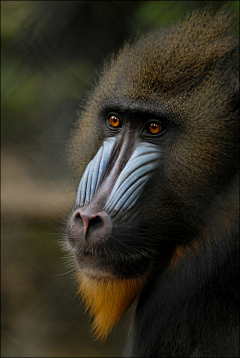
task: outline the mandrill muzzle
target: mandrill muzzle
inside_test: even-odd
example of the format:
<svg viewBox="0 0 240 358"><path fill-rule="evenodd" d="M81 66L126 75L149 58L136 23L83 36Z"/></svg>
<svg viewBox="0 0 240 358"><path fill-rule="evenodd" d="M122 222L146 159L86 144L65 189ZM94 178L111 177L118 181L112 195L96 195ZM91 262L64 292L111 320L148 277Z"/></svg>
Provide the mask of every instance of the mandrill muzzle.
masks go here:
<svg viewBox="0 0 240 358"><path fill-rule="evenodd" d="M76 203L77 208L70 219L69 228L72 236L77 240L83 243L96 243L107 240L112 233L115 225L123 224L127 215L128 217L136 211L136 204L146 185L158 163L159 153L159 148L153 144L145 142L135 143L135 149L129 135L128 141L120 142L115 138L112 137L105 140L93 159L88 165L80 182L78 189Z"/></svg>

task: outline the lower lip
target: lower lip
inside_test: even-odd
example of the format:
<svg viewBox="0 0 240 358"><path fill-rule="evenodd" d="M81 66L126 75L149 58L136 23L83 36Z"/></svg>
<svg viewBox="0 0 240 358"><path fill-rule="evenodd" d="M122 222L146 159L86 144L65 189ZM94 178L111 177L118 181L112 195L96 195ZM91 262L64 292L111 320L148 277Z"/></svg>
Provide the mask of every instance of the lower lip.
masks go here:
<svg viewBox="0 0 240 358"><path fill-rule="evenodd" d="M115 280L121 278L133 278L141 276L146 273L149 268L150 262L148 258L143 259L138 262L121 263L114 259L98 257L85 254L78 254L77 257L78 264L82 273L87 277L92 279L99 280ZM139 274L135 274L136 271Z"/></svg>
<svg viewBox="0 0 240 358"><path fill-rule="evenodd" d="M81 270L82 273L87 277L91 279L101 281L116 280L117 278L117 277L109 272L103 271L100 269L95 269L87 267L82 267Z"/></svg>

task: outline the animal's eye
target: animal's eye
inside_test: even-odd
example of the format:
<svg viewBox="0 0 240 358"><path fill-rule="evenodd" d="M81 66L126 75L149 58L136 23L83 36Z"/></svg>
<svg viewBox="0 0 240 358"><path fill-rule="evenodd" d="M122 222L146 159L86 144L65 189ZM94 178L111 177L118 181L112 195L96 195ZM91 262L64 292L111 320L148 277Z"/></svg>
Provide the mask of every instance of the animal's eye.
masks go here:
<svg viewBox="0 0 240 358"><path fill-rule="evenodd" d="M122 126L121 121L118 117L119 116L113 115L109 115L107 120L107 124L110 129L116 129L121 127Z"/></svg>
<svg viewBox="0 0 240 358"><path fill-rule="evenodd" d="M117 128L115 127L119 127L120 123L120 119L116 116L111 116L109 119L109 123L112 127Z"/></svg>
<svg viewBox="0 0 240 358"><path fill-rule="evenodd" d="M157 121L151 121L147 123L145 127L145 131L149 134L155 135L162 134L165 130L163 126Z"/></svg>
<svg viewBox="0 0 240 358"><path fill-rule="evenodd" d="M161 125L157 123L153 123L155 122L151 123L150 123L148 127L149 132L152 134L158 134L161 130Z"/></svg>

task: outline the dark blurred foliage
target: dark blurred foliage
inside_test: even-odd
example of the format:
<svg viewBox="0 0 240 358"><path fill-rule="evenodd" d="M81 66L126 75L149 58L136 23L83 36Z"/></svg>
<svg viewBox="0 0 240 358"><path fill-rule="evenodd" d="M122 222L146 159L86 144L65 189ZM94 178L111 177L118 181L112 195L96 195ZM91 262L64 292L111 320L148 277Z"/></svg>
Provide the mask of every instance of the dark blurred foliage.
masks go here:
<svg viewBox="0 0 240 358"><path fill-rule="evenodd" d="M90 320L83 314L84 310L76 296L76 288L71 274L63 275L68 270L64 264L58 243L64 223L62 219L70 210L75 195L74 191L77 184L71 185L71 174L66 164L66 145L77 119L77 113L102 69L104 59L123 45L126 40L166 24L169 25L183 18L189 11L207 6L214 12L226 4L239 18L239 1L1 1L1 33L2 59L1 63L2 135L2 357L73 356L119 356L122 350L129 321L129 313L104 344L100 345L90 335Z"/></svg>

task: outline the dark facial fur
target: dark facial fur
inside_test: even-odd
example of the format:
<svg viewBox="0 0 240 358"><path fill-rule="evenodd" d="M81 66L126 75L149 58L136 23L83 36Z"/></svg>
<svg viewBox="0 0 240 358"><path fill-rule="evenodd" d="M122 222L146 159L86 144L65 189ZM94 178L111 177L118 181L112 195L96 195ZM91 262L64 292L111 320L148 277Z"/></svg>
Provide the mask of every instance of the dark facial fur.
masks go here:
<svg viewBox="0 0 240 358"><path fill-rule="evenodd" d="M236 42L231 29L231 19L227 13L221 11L214 17L205 12L194 13L183 22L171 28L150 33L131 44L127 44L107 65L82 114L70 148L72 165L80 179L85 171L78 193L75 207L69 219L68 229L70 246L78 261L80 274L92 282L121 282L125 287L126 305L123 296L120 304L122 308L112 321L112 325L135 298L140 295L136 321L145 322L152 313L146 314L148 298L161 302L162 308L156 302L156 310L165 325L171 321L171 294L180 304L173 309L181 308L182 277L196 307L198 298L201 306L203 298L198 295L198 288L217 274L218 265L227 265L232 247L236 248L236 239L238 212L238 176L239 124L238 73L232 57ZM128 355L151 354L183 356L196 350L197 334L185 344L186 353L182 347L177 334L161 342L163 348L158 348L159 340L155 342L153 337L163 334L161 324L156 324L154 332L147 334L151 349L140 343L141 331L137 337L137 330L133 323L132 339L128 349ZM162 125L159 135L150 134L147 128L152 121ZM121 126L116 129L108 126L108 119L112 114L121 120ZM94 283L91 289L84 283L83 294L89 306L89 298L94 290ZM106 311L102 324L104 329L99 334L105 336L109 330ZM187 327L187 316L184 316L183 324L186 329L178 333L188 336L193 328ZM153 292L161 290L161 283L168 294L168 298ZM165 301L169 303L169 317L164 316ZM173 321L181 325L178 314L173 313ZM113 305L117 304L118 298L114 294L111 298ZM97 316L101 306L91 311ZM168 283L173 286L172 291L165 287ZM180 277L176 286L173 276ZM171 336L171 332L167 328L166 337ZM227 312L225 316L231 321L232 317ZM232 283L230 267L227 271ZM135 182L137 186L128 194ZM217 321L217 314L213 314L213 320ZM207 339L203 334L203 346ZM101 295L105 292L101 285Z"/></svg>

